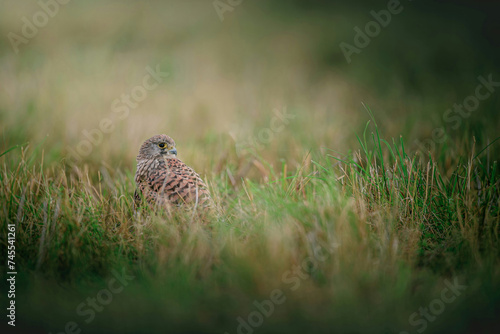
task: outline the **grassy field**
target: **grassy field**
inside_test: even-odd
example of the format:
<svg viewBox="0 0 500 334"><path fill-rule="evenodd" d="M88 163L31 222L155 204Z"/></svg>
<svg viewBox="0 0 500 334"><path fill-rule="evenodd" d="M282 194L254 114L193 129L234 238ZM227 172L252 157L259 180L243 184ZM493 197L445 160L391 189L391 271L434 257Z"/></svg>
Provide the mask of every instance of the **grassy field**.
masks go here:
<svg viewBox="0 0 500 334"><path fill-rule="evenodd" d="M0 38L0 228L2 307L8 307L8 259L15 262L16 327L9 326L5 316L0 326L3 333L337 333L492 333L500 327L500 181L499 166L500 93L484 85L485 80L500 81L498 52L481 32L484 15L468 8L446 4L404 3L404 9L348 64L338 44L353 43L355 25L361 27L373 19L369 13L387 8L387 2L336 5L315 1L246 1L225 13L221 22L211 1L74 1L62 6L34 36L14 50L8 38ZM133 215L135 159L142 141L161 132L175 138L180 159L196 169L208 183L219 212L199 220L184 212ZM39 4L6 1L0 16L0 35L21 34L23 15L31 19L41 8ZM472 111L447 112L477 95L479 85L484 96ZM15 258L8 258L8 223L15 227Z"/></svg>

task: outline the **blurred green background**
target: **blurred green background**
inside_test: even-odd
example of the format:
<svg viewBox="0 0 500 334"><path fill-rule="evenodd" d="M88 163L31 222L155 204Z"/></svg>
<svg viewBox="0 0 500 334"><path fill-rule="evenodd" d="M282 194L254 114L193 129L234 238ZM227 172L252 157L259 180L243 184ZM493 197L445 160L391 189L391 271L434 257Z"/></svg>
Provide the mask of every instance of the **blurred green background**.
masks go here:
<svg viewBox="0 0 500 334"><path fill-rule="evenodd" d="M444 112L474 92L479 76L498 75L498 23L494 16L498 7L494 2L403 1L401 13L392 16L390 23L348 64L339 46L342 41L354 45L355 26L363 28L372 18L369 12L387 9L387 2L357 1L350 4L326 1L245 1L225 13L221 22L212 1L88 1L62 4L56 15L26 44L19 44L19 53L15 53L7 37L10 32L20 35L24 17L30 18L41 9L36 2L4 1L0 24L3 37L0 41L2 80L0 95L1 149L28 142L32 145L43 141L47 162L58 161L85 139L81 131L96 129L103 118L112 118L116 127L84 158L88 161L122 163L132 167L137 148L151 134L168 133L181 145L181 152L190 157L197 145L229 138L237 142L246 140L268 124L274 109L286 108L298 117L280 136L281 142L288 142L288 149L268 150L268 159L294 158L303 154L297 146L314 150L322 145L345 151L353 142L353 133L362 130L368 117L360 103L365 102L373 110L384 133L389 137L403 135L412 148L419 149L418 143L432 137L434 128L445 126L448 137L458 140L444 143L452 148L475 137L481 143L494 139L499 123L499 94L494 94L486 100L455 130L442 120ZM112 110L112 102L142 82L148 66L158 66L170 76L122 121ZM202 158L197 168L207 167Z"/></svg>
<svg viewBox="0 0 500 334"><path fill-rule="evenodd" d="M103 119L109 119L115 128L102 136L76 164L96 181L104 169L123 184L124 197L131 195L135 158L142 141L161 132L175 138L180 157L214 184L230 174L243 175L256 183L268 181L258 167L244 173L247 156L255 154L269 166L299 169L307 153L317 160L329 153L326 148L345 153L359 149L355 134L361 134L370 118L362 103L370 107L385 138L404 138L408 152L422 151L425 157L428 149L448 177L458 161L470 156L475 140L476 152L498 137L500 126L500 94L496 90L454 128L442 119L446 111L475 93L479 75L500 82L500 42L499 5L494 1L401 1L402 11L348 63L340 47L341 42L354 44L355 27L363 27L373 19L369 11L387 10L388 1L244 0L224 13L222 21L211 0L133 1L69 1L15 52L10 40L13 33L22 36L23 16L31 20L42 7L37 1L1 0L0 21L0 153L20 144L26 152L35 152L38 165L54 170L69 163L69 156L90 141L84 133L95 133ZM277 230L269 237L270 257L257 246L255 253L244 253L261 242L259 238L244 234L245 224L240 223L245 245L238 257L219 246L213 264L209 245L202 242L192 256L173 264L161 258L170 265L163 268L139 264L144 273L126 290L126 303L114 303L92 323L89 332L147 333L151 332L235 332L236 316L248 313L255 298L263 299L289 265L280 261L280 249L296 249L280 243L289 229ZM441 291L444 277L435 267L418 275L419 284L407 284L414 268L410 265L387 265L389 272L366 272L355 264L377 262L353 246L348 263L340 268L345 275L334 280L336 303L331 309L322 306L333 299L318 286L308 285L284 308L260 330L275 333L324 331L338 323L342 333L376 332L394 333L409 326L406 316ZM35 267L39 239L17 246L21 273L18 279L19 328L58 332L75 316L75 307L84 297L93 295L107 282L109 262L99 260L99 246L89 254L91 272L81 272L88 267L66 259L85 251L73 243L53 245L54 267L40 273ZM482 326L478 319L498 313L498 294L494 284L482 286L476 281L477 292L441 317L440 324L427 332L466 332ZM113 110L113 102L142 84L148 69L157 67L170 74L123 118ZM269 128L278 109L293 116L270 140L261 140L249 150L238 151ZM122 243L107 240L114 246L102 249L103 259L116 258L118 263L136 260ZM17 149L2 157L4 176L15 171L21 155ZM251 221L258 210L246 202L237 219ZM214 273L198 276L188 270L203 266L204 260L217 268ZM267 211L271 220L280 216L279 207L269 194ZM351 218L354 212L336 207L330 216ZM98 228L81 231L86 237L102 238ZM435 129L443 128L447 140L434 141ZM487 275L498 277L498 267L484 267ZM3 218L16 214L3 202ZM491 160L498 159L498 145L491 148ZM168 246L180 252L174 245L182 239L172 237ZM334 203L351 208L348 197ZM147 240L155 245L155 235L152 231ZM193 239L205 237L195 229ZM122 250L130 259L120 258Z"/></svg>

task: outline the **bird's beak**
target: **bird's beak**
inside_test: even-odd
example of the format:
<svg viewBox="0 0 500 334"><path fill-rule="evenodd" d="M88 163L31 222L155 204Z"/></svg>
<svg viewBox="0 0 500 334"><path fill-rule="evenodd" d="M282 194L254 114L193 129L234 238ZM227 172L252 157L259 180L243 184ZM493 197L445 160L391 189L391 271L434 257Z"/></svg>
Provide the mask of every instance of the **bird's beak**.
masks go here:
<svg viewBox="0 0 500 334"><path fill-rule="evenodd" d="M168 152L173 155L177 155L177 151L175 147L174 149L169 150Z"/></svg>

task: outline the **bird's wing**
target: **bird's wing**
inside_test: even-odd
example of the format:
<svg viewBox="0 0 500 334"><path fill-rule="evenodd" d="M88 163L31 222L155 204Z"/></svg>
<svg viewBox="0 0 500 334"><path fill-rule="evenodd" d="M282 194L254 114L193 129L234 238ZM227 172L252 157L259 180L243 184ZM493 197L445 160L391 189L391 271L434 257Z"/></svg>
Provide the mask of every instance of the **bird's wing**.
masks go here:
<svg viewBox="0 0 500 334"><path fill-rule="evenodd" d="M203 181L195 171L176 158L172 158L165 160L161 160L156 168L150 169L145 180L141 184L140 188L148 201L153 204L164 204L165 201L175 204L197 202L203 205L210 197L207 187Z"/></svg>

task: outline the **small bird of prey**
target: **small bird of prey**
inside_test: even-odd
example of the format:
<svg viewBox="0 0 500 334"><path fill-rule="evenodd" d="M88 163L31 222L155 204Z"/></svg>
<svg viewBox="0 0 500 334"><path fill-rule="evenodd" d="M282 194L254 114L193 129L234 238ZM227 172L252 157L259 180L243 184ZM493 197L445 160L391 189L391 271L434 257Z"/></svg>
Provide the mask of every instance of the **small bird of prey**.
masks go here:
<svg viewBox="0 0 500 334"><path fill-rule="evenodd" d="M142 145L137 156L137 170L135 176L135 182L137 187L134 194L135 208L139 207L143 199L153 208L168 208L171 206L178 206L189 203L195 207L210 207L212 201L209 191L205 183L195 171L177 158L177 152L174 140L170 137L164 134L160 134L147 139Z"/></svg>

